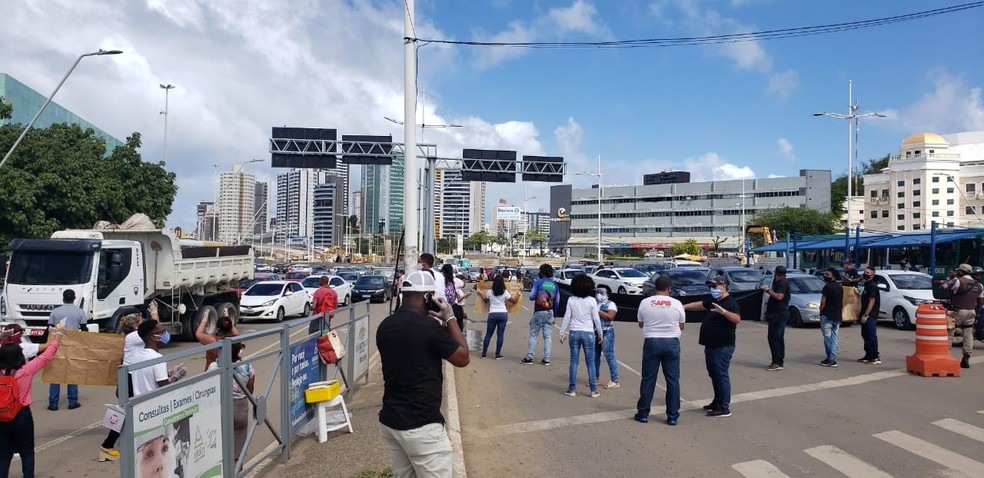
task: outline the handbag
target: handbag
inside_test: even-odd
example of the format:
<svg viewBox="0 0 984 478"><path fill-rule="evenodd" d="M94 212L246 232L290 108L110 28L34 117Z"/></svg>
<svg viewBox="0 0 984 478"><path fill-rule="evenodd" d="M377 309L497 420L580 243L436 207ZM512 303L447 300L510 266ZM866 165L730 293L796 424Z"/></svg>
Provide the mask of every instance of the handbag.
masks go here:
<svg viewBox="0 0 984 478"><path fill-rule="evenodd" d="M327 364L335 364L345 356L345 349L336 331L331 330L319 337L317 342L318 352L322 360Z"/></svg>

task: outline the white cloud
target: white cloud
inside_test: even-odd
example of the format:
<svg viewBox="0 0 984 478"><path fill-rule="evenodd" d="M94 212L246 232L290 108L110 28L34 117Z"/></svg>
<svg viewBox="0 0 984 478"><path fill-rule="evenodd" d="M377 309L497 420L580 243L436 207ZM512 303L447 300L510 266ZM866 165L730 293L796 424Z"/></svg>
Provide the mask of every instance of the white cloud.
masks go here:
<svg viewBox="0 0 984 478"><path fill-rule="evenodd" d="M529 49L514 47L481 47L474 51L476 60L476 66L483 69L493 67L505 61L523 56L527 53ZM476 40L486 42L521 43L537 41L533 29L528 28L522 21L515 21L510 23L509 28L492 36L488 37L477 35Z"/></svg>
<svg viewBox="0 0 984 478"><path fill-rule="evenodd" d="M564 8L557 8L551 9L548 13L548 18L560 28L560 32L581 32L591 35L595 35L601 33L602 27L596 23L595 18L597 11L594 5L583 0L576 0L571 6Z"/></svg>
<svg viewBox="0 0 984 478"><path fill-rule="evenodd" d="M793 151L793 145L785 138L779 138L777 141L777 154L781 157L790 161L796 161L796 156Z"/></svg>
<svg viewBox="0 0 984 478"><path fill-rule="evenodd" d="M683 161L684 169L691 172L691 181L696 182L718 180L741 179L751 179L756 177L754 172L749 166L739 166L728 162L716 152L709 152L695 158L688 158Z"/></svg>
<svg viewBox="0 0 984 478"><path fill-rule="evenodd" d="M798 72L794 70L788 70L781 73L776 73L770 76L767 88L767 92L781 99L787 99L800 87L800 80Z"/></svg>
<svg viewBox="0 0 984 478"><path fill-rule="evenodd" d="M984 101L981 87L969 85L962 76L951 74L948 70L942 68L931 71L928 75L933 83L933 89L915 102L901 108L881 111L889 117L880 122L893 125L907 132L930 131L942 134L984 129Z"/></svg>

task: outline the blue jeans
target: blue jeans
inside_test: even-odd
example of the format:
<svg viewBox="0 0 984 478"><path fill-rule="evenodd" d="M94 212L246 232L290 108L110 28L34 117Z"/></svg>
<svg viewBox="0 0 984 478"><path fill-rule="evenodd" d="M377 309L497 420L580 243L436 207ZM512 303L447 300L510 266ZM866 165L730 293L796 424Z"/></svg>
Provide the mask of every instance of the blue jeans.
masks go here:
<svg viewBox="0 0 984 478"><path fill-rule="evenodd" d="M821 329L825 351L826 359L831 362L836 362L838 351L838 332L841 322L829 320L826 316L821 316Z"/></svg>
<svg viewBox="0 0 984 478"><path fill-rule="evenodd" d="M542 331L544 339L544 345L543 360L549 362L551 357L551 349L552 345L551 340L552 327L554 320L552 310L534 312L530 321L530 332L526 358L532 360L537 340Z"/></svg>
<svg viewBox="0 0 984 478"><path fill-rule="evenodd" d="M51 383L49 387L49 406L58 406L60 399L60 391L61 387L60 384ZM79 399L78 394L78 385L72 384L68 384L67 389L68 401L70 405L78 403Z"/></svg>
<svg viewBox="0 0 984 478"><path fill-rule="evenodd" d="M14 452L20 454L22 473L23 477L33 477L35 469L35 441L33 416L29 406L24 406L11 422L0 422L0 476L8 476L9 470Z"/></svg>
<svg viewBox="0 0 984 478"><path fill-rule="evenodd" d="M496 344L496 356L500 356L504 338L504 331L508 321L508 313L489 313L487 321L487 330L484 341L482 356L486 356L493 332L497 333Z"/></svg>
<svg viewBox="0 0 984 478"><path fill-rule="evenodd" d="M637 417L648 417L656 386L658 373L661 366L666 384L666 392L665 396L666 414L668 419L678 419L680 409L680 342L679 338L646 338L644 341L642 367L642 379L640 387L640 398L637 404Z"/></svg>
<svg viewBox="0 0 984 478"><path fill-rule="evenodd" d="M721 347L705 347L705 362L707 370L712 382L714 397L712 403L715 409L730 409L731 392L731 388L729 372L730 362L735 349L735 344Z"/></svg>
<svg viewBox="0 0 984 478"><path fill-rule="evenodd" d="M864 343L865 358L873 359L880 357L878 348L877 327L877 310L868 319L865 324L861 324L861 333Z"/></svg>
<svg viewBox="0 0 984 478"><path fill-rule="evenodd" d="M569 384L568 391L576 391L576 385L577 369L579 361L579 352L582 347L585 355L585 362L587 366L590 390L593 392L597 390L595 371L593 365L596 339L594 332L576 331L571 331L569 339L570 348Z"/></svg>
<svg viewBox="0 0 984 478"><path fill-rule="evenodd" d="M613 326L607 327L603 326L603 344L599 343L595 345L595 358L593 364L596 378L600 378L600 366L603 354L609 368L612 382L619 382L618 365L615 356L614 348L615 346L615 336Z"/></svg>

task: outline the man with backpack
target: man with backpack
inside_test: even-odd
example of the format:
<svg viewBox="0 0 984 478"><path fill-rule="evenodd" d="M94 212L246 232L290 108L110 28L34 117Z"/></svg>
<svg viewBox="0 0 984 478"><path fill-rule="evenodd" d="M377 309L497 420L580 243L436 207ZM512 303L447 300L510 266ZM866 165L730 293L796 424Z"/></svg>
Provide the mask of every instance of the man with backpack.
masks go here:
<svg viewBox="0 0 984 478"><path fill-rule="evenodd" d="M969 368L969 360L973 350L973 328L976 321L976 313L977 301L982 289L981 283L971 277L973 270L969 264L960 264L954 272L954 276L942 285L953 293L950 302L954 309L955 315L954 329L950 330L950 340L952 344L955 328L961 328L963 334L962 347L963 356L960 364L961 368Z"/></svg>
<svg viewBox="0 0 984 478"><path fill-rule="evenodd" d="M527 353L520 363L525 364L533 364L534 349L541 331L544 338L544 350L541 364L550 365L551 349L551 334L554 318L558 315L559 303L559 287L553 279L554 270L550 264L542 264L539 268L538 278L531 287L530 300L534 301L534 311L530 321L530 332Z"/></svg>

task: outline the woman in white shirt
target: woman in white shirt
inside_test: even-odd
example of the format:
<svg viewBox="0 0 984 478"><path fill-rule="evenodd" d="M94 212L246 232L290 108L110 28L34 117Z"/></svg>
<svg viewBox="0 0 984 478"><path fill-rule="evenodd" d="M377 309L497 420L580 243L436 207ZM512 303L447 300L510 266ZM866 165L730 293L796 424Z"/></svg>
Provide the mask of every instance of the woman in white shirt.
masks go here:
<svg viewBox="0 0 984 478"><path fill-rule="evenodd" d="M573 278L571 285L572 295L568 300L565 313L560 330L560 337L561 343L567 339L569 327L570 347L569 386L564 393L568 396L576 396L576 380L580 349L583 348L588 372L590 394L591 398L597 398L600 394L597 390L594 362L595 358L595 344L601 342L602 338L598 304L595 298L595 283L588 275L580 274Z"/></svg>
<svg viewBox="0 0 984 478"><path fill-rule="evenodd" d="M497 333L496 344L495 359L502 359L501 350L504 338L504 332L508 319L508 308L517 303L519 299L519 295L513 296L506 290L504 278L500 275L496 275L493 281L492 289L483 294L479 294L479 297L489 305L489 310L487 326L487 330L484 341L482 356L484 359L487 355L487 352L493 332Z"/></svg>

